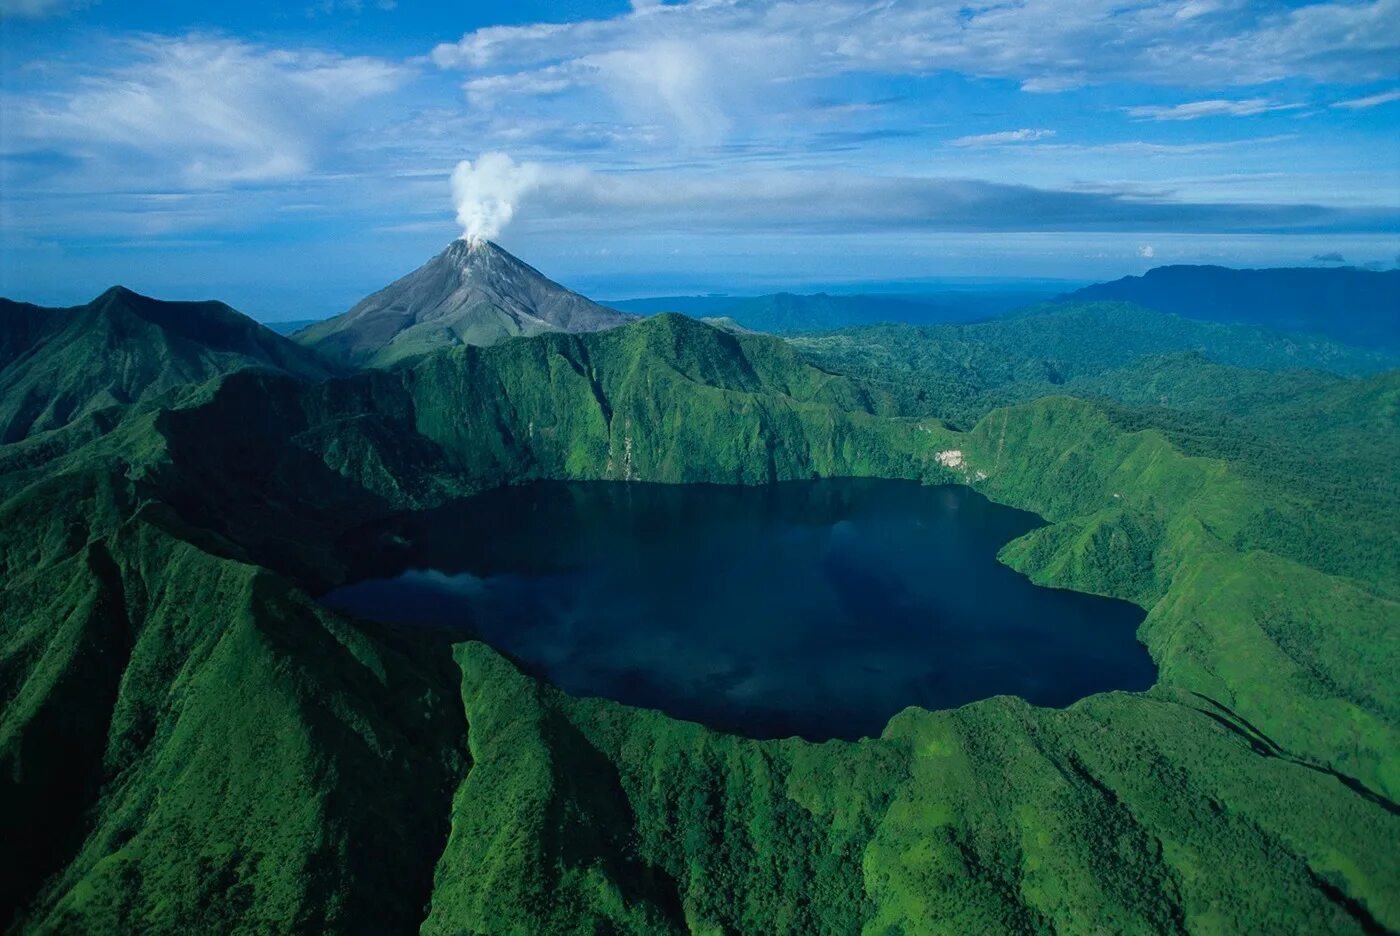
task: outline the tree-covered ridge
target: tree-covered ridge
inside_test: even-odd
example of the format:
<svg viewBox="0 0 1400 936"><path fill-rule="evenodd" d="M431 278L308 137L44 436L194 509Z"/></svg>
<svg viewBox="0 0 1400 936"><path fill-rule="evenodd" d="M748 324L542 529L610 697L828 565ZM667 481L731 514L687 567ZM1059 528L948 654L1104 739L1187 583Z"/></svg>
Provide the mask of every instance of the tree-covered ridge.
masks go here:
<svg viewBox="0 0 1400 936"><path fill-rule="evenodd" d="M967 325L912 326L879 325L791 339L804 356L826 369L854 375L893 394L907 415L933 415L968 426L995 406L1064 391L1087 395L1135 382L1135 367L1146 357L1195 353L1218 365L1270 371L1306 369L1347 376L1370 374L1395 366L1399 359L1393 353L1344 345L1321 338L1282 333L1258 326L1202 322L1113 301L1046 305L1013 317ZM1192 400L1152 398L1140 387L1129 402L1189 406ZM1267 389L1287 391L1298 378L1291 377ZM1210 403L1209 397L1196 397L1194 403ZM1126 377L1113 370L1130 367Z"/></svg>
<svg viewBox="0 0 1400 936"><path fill-rule="evenodd" d="M162 302L115 286L86 305L60 310L0 299L0 443L17 442L32 433L54 429L106 407L131 403L241 368L262 368L314 379L330 376L335 369L320 358L218 302Z"/></svg>
<svg viewBox="0 0 1400 936"><path fill-rule="evenodd" d="M1362 932L1399 928L1400 757L1395 606L1384 562L1354 556L1344 575L1284 550L1287 533L1260 523L1274 509L1295 517L1306 490L1245 471L1230 453L1183 452L1192 413L1057 396L989 409L960 433L931 416L903 416L889 389L810 365L776 338L731 335L674 316L593 335L556 335L435 353L398 369L321 382L249 370L89 417L0 449L0 816L5 895L27 931L468 932ZM1141 632L1162 674L1151 692L1103 694L1057 711L1002 697L945 712L904 711L878 739L856 742L750 741L609 702L570 698L529 678L481 643L445 644L325 610L310 595L348 575L344 541L358 524L389 512L528 477L750 482L840 474L960 481L1052 521L1006 548L1004 559L1042 583L1129 598L1150 610ZM1393 432L1395 374L1320 388L1356 431ZM1233 417L1267 440L1293 417L1316 426L1324 409L1291 402L1257 423L1249 402ZM1396 530L1393 499L1374 522Z"/></svg>
<svg viewBox="0 0 1400 936"><path fill-rule="evenodd" d="M489 349L464 348L424 359L401 373L413 398L417 431L441 445L452 463L471 478L532 477L756 483L787 478L890 472L909 477L928 456L926 440L910 425L896 425L883 418L894 410L887 396L807 364L784 343L764 336L733 335L669 313L628 328L585 336L552 335Z"/></svg>

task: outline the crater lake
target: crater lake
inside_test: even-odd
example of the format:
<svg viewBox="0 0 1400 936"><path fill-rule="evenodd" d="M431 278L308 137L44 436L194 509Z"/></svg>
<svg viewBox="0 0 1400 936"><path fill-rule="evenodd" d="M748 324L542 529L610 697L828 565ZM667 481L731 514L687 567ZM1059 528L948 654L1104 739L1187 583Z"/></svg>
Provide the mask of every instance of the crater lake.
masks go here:
<svg viewBox="0 0 1400 936"><path fill-rule="evenodd" d="M835 479L754 487L603 482L545 482L496 490L369 528L355 544L359 580L323 595L325 604L369 619L438 629L486 642L570 694L606 697L755 738L852 739L879 734L890 717L908 706L948 708L1005 693L1042 706L1063 706L1098 691L1147 689L1157 677L1153 662L1134 634L1144 611L1123 601L1036 585L995 558L1003 545L1044 523L1036 515L993 503L969 488L872 479Z"/></svg>

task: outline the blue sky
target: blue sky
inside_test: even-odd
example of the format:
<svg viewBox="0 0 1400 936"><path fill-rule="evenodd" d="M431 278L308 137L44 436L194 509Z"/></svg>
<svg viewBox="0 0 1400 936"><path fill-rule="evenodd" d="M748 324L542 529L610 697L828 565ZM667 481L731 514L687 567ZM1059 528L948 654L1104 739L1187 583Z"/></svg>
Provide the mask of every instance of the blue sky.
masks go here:
<svg viewBox="0 0 1400 936"><path fill-rule="evenodd" d="M556 278L598 296L833 287L969 277L1102 279L1179 261L1237 265L1400 264L1400 0L1297 3L1233 0L922 0L728 0L429 4L412 0L321 0L217 4L0 0L0 294L47 303L81 302L117 281L161 297L220 297L263 319L330 315L420 263L482 217L501 243Z"/></svg>

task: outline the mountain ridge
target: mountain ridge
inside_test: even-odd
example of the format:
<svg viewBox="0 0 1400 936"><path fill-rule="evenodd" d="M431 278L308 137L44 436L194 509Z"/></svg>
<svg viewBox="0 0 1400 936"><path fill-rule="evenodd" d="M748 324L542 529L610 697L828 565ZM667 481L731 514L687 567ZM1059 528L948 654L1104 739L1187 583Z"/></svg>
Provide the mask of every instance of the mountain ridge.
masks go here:
<svg viewBox="0 0 1400 936"><path fill-rule="evenodd" d="M215 301L169 302L145 296L121 286L112 286L87 304L56 309L0 298L0 442L15 442L33 433L62 427L79 417L111 405L135 402L239 368L261 368L309 379L322 379L340 372L338 368L223 303Z"/></svg>
<svg viewBox="0 0 1400 936"><path fill-rule="evenodd" d="M1211 265L1174 265L1153 268L1141 276L1127 276L1062 295L1061 299L1130 301L1154 310L1207 321L1262 325L1282 331L1317 334L1352 345L1400 350L1400 269L1379 271L1351 267L1331 268L1291 267L1242 269Z"/></svg>

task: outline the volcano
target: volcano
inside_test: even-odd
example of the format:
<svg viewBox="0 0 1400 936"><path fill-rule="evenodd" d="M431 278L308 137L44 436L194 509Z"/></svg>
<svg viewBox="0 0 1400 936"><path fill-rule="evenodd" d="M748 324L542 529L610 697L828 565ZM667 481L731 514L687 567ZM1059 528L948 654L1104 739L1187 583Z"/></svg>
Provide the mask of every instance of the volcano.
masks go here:
<svg viewBox="0 0 1400 936"><path fill-rule="evenodd" d="M603 306L556 283L493 242L457 240L418 269L362 300L346 313L308 327L293 338L334 361L357 367L380 367L442 347L462 344L487 346L509 338L553 331L593 332L628 323L635 317Z"/></svg>

